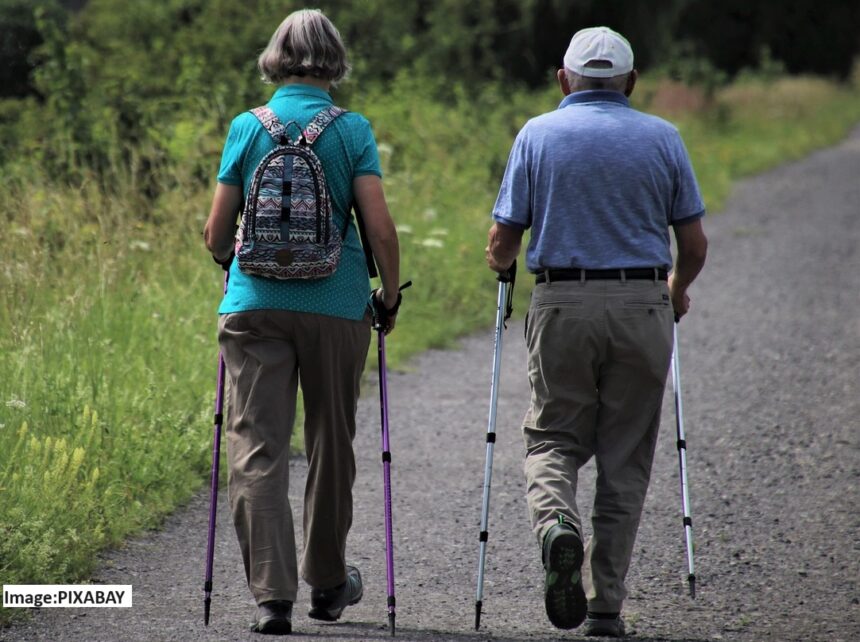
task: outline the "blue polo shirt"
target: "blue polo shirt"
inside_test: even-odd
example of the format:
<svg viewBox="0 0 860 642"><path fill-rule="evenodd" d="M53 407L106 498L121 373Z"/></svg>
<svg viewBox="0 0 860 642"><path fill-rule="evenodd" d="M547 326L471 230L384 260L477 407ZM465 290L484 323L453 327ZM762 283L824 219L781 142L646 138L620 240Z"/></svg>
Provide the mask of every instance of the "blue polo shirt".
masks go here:
<svg viewBox="0 0 860 642"><path fill-rule="evenodd" d="M551 268L609 269L644 267L672 268L668 226L692 221L704 215L705 209L689 158L677 128L663 119L634 110L621 92L595 90L576 92L565 97L558 109L529 120L515 139L492 216L499 223L522 229L531 228L531 237L526 254L527 269L532 273Z"/></svg>
<svg viewBox="0 0 860 642"><path fill-rule="evenodd" d="M315 313L355 320L362 319L369 299L370 285L364 254L355 225L350 218L350 207L353 199L352 182L355 177L365 175L381 175L377 146L369 122L360 113L348 112L330 123L313 145L313 150L320 159L332 199L334 221L340 230L349 225L338 266L332 275L321 279L307 280L281 280L245 274L240 271L235 259L230 269L228 290L218 310L221 314L259 309L276 309ZM220 183L241 186L245 199L249 191L254 171L261 159L274 148L274 141L253 114L245 111L232 121L223 151L221 164L217 179ZM294 121L303 129L321 110L333 104L331 96L321 89L309 85L293 84L277 89L268 105L283 123ZM294 138L299 132L290 130Z"/></svg>

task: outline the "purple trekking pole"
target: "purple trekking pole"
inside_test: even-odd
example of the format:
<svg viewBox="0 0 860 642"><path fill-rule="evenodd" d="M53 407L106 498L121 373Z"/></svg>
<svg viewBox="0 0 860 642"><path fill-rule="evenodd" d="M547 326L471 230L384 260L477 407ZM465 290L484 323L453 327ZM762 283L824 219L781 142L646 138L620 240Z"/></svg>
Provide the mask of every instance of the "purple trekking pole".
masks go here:
<svg viewBox="0 0 860 642"><path fill-rule="evenodd" d="M225 363L222 355L219 351L217 382L214 415L212 467L210 481L210 509L209 513L205 576L204 587L204 625L208 626L210 614L213 568L219 474L221 432L223 423L223 402L225 383ZM227 290L228 276L225 273L224 292Z"/></svg>
<svg viewBox="0 0 860 642"><path fill-rule="evenodd" d="M383 474L384 492L384 507L388 617L391 636L395 636L395 609L396 605L394 579L393 536L390 468L391 462L388 413L388 400L385 347L385 330L388 311L384 309L384 305L376 299L374 290L373 299L374 304L373 309L374 315L373 324L378 336L378 364L380 399ZM412 285L410 280L398 289L402 290Z"/></svg>

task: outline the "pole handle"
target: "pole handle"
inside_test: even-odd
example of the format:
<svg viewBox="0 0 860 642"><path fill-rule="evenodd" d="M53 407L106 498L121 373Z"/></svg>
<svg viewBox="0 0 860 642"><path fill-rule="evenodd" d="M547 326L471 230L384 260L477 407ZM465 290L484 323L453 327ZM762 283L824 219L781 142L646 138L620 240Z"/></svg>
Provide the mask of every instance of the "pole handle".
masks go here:
<svg viewBox="0 0 860 642"><path fill-rule="evenodd" d="M397 314L402 300L401 292L406 289L412 286L412 281L410 280L402 284L398 289L398 297L397 302L393 308L387 309L382 301L376 295L378 290L374 289L371 293L371 307L373 328L380 332L386 331L387 322L388 318Z"/></svg>
<svg viewBox="0 0 860 642"><path fill-rule="evenodd" d="M506 299L504 303L504 313L503 322L506 322L511 316L513 311L513 292L516 279L517 265L516 259L505 272L497 274L497 281L501 284L507 284L506 291ZM506 323L503 326L507 328Z"/></svg>
<svg viewBox="0 0 860 642"><path fill-rule="evenodd" d="M516 260L515 260L508 269L503 272L498 273L497 278L498 282L510 283L514 283L516 278L517 264Z"/></svg>

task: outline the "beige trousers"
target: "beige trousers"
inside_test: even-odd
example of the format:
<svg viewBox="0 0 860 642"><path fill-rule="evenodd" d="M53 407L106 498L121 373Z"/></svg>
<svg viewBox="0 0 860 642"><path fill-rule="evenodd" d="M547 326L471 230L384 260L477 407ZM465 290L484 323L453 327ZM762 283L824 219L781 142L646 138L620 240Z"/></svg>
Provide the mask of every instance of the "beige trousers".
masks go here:
<svg viewBox="0 0 860 642"><path fill-rule="evenodd" d="M289 445L296 412L297 387L301 384L305 414L304 437L309 468L304 496L304 549L301 562L301 576L313 588L331 588L346 581L345 552L347 535L352 522L352 487L356 472L352 444L360 380L370 340L370 321L354 321L322 315L275 310L261 310L221 315L219 323L219 343L227 366L228 388L227 452L229 465L228 495L249 586L258 604L270 600L296 600L298 582L293 518L288 493L290 452Z"/></svg>
<svg viewBox="0 0 860 642"><path fill-rule="evenodd" d="M611 281L539 283L534 289L526 326L531 403L522 427L527 451L524 468L527 482L527 498L533 529L540 543L548 528L562 516L582 534L582 527L576 503L577 471L594 455L597 469L596 491L592 516L592 536L587 545L582 575L590 612L620 612L626 594L625 581L649 481L664 389L671 357L673 315L666 282L649 280Z"/></svg>

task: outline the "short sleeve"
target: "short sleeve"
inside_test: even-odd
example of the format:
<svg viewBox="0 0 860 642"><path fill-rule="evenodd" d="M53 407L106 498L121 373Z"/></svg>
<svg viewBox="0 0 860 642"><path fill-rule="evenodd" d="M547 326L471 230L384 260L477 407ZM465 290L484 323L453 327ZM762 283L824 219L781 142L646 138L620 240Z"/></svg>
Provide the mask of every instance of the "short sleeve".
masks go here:
<svg viewBox="0 0 860 642"><path fill-rule="evenodd" d="M217 177L218 182L230 185L242 185L242 163L244 151L244 146L240 142L240 128L239 119L238 117L232 121L222 153L221 163Z"/></svg>
<svg viewBox="0 0 860 642"><path fill-rule="evenodd" d="M523 128L516 138L509 157L504 175L492 214L495 221L520 229L525 229L531 226L531 212L530 205L531 201L527 137Z"/></svg>
<svg viewBox="0 0 860 642"><path fill-rule="evenodd" d="M382 173L378 150L375 138L370 123L362 116L355 130L354 138L356 153L356 159L354 167L354 176L373 175L381 177Z"/></svg>
<svg viewBox="0 0 860 642"><path fill-rule="evenodd" d="M670 224L690 222L704 215L705 209L701 194L689 156L680 135L676 132L675 153L676 162L675 179L670 219Z"/></svg>

